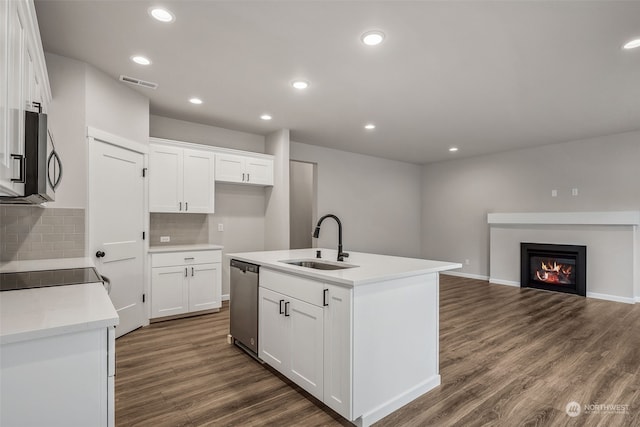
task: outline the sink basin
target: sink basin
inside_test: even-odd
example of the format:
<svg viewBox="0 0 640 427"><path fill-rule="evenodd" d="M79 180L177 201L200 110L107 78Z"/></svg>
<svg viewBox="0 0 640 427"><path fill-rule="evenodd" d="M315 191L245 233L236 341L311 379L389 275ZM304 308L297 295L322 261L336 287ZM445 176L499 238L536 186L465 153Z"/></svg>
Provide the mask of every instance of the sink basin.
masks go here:
<svg viewBox="0 0 640 427"><path fill-rule="evenodd" d="M279 262L281 262L292 265L321 270L338 270L351 268L358 267L358 266L350 264L346 264L339 262L331 262L322 260L312 259L296 259L292 260L284 260Z"/></svg>

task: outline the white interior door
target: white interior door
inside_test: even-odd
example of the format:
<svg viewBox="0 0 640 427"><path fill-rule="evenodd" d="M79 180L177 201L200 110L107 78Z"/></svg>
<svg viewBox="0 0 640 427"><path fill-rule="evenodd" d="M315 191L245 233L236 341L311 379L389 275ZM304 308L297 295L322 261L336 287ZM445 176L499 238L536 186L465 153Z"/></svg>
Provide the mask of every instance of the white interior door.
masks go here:
<svg viewBox="0 0 640 427"><path fill-rule="evenodd" d="M144 289L144 243L142 239L145 207L144 198L144 179L142 175L144 164L144 155L140 153L92 139L90 150L90 190L89 194L90 254L94 259L99 272L111 280L111 288L110 297L120 317L120 322L116 329L116 336L120 336L142 326L145 320L142 301Z"/></svg>

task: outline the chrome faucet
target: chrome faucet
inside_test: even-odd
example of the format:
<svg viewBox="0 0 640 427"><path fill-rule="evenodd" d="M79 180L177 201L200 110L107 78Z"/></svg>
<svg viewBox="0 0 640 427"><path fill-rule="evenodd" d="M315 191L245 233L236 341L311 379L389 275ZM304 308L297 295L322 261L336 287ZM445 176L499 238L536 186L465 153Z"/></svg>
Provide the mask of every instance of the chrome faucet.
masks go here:
<svg viewBox="0 0 640 427"><path fill-rule="evenodd" d="M318 238L319 236L321 224L325 219L329 217L335 219L338 225L338 252L337 261L344 261L344 257L349 257L349 253L343 252L342 237L342 226L341 222L337 216L332 214L327 214L320 218L315 228L313 235L314 238Z"/></svg>

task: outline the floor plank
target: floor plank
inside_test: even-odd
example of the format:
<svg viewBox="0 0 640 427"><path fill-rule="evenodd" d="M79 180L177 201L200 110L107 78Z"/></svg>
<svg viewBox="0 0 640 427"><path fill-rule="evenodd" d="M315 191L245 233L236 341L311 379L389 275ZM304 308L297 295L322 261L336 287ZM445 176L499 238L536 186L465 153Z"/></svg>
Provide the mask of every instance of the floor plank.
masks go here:
<svg viewBox="0 0 640 427"><path fill-rule="evenodd" d="M494 285L481 281L442 275L440 294L440 365L442 385L378 422L375 426L636 426L640 425L640 305L629 305L537 290ZM218 313L158 323L135 331L117 340L116 426L346 426L350 424L279 374L226 343L229 320L228 304ZM565 407L571 400L582 404L608 404L629 405L626 413L584 412L574 419L566 414Z"/></svg>

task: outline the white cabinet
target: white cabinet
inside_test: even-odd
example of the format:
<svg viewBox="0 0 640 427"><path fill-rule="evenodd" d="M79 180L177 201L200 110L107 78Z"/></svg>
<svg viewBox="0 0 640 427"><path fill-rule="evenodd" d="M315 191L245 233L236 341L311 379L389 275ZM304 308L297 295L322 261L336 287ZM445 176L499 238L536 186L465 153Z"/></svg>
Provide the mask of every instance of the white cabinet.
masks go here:
<svg viewBox="0 0 640 427"><path fill-rule="evenodd" d="M157 318L199 312L206 310L219 309L221 305L221 253L218 249L211 251L199 251L156 253L152 254L151 305L151 318Z"/></svg>
<svg viewBox="0 0 640 427"><path fill-rule="evenodd" d="M114 426L114 413L115 336L114 327L104 327L2 344L0 348L0 358L2 365L0 376L0 426L92 426L109 427Z"/></svg>
<svg viewBox="0 0 640 427"><path fill-rule="evenodd" d="M203 150L196 150L155 144L150 146L149 165L149 176L150 212L214 213L214 153Z"/></svg>
<svg viewBox="0 0 640 427"><path fill-rule="evenodd" d="M21 167L24 155L24 130L25 110L33 110L32 102L40 102L45 112L50 98L50 90L33 2L29 0L7 0L0 3L0 39L0 195L19 196L24 195L24 185L21 181Z"/></svg>
<svg viewBox="0 0 640 427"><path fill-rule="evenodd" d="M351 290L273 271L262 269L260 274L259 341L259 357L307 391L346 418L351 419Z"/></svg>
<svg viewBox="0 0 640 427"><path fill-rule="evenodd" d="M349 420L352 419L351 405L352 387L352 327L352 293L350 289L333 285L325 285L324 296L326 305L324 312L324 392L322 400L329 407Z"/></svg>
<svg viewBox="0 0 640 427"><path fill-rule="evenodd" d="M234 183L240 183L269 186L273 184L273 159L238 155L234 154L218 153L216 156L216 181Z"/></svg>

